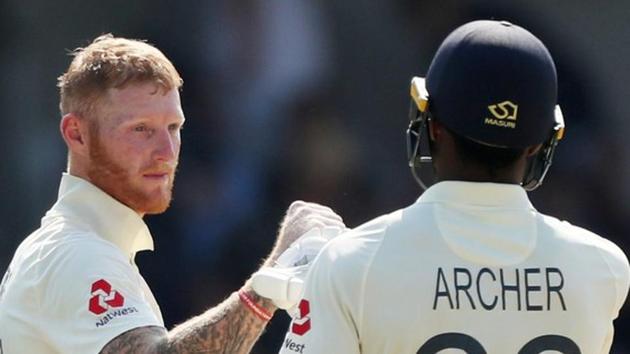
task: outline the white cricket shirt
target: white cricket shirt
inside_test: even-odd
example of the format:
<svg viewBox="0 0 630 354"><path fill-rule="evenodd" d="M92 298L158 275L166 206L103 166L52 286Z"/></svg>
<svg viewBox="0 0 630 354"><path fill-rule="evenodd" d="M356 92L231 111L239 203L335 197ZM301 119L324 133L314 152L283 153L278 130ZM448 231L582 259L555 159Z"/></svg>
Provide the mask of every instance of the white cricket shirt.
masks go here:
<svg viewBox="0 0 630 354"><path fill-rule="evenodd" d="M58 200L42 220L41 227L25 239L18 248L0 286L0 354L34 353L75 353L79 354L98 353L109 341L126 331L141 326L164 326L158 305L134 262L135 253L141 250L153 250L153 242L147 226L139 215L90 183L80 178L64 174L61 181Z"/></svg>
<svg viewBox="0 0 630 354"><path fill-rule="evenodd" d="M307 277L304 297L279 353L407 354L460 353L535 354L553 350L567 354L608 353L613 337L613 323L627 295L630 279L628 259L615 244L588 231L537 212L529 201L525 191L517 185L447 181L432 186L411 206L373 220L331 241L317 257Z"/></svg>

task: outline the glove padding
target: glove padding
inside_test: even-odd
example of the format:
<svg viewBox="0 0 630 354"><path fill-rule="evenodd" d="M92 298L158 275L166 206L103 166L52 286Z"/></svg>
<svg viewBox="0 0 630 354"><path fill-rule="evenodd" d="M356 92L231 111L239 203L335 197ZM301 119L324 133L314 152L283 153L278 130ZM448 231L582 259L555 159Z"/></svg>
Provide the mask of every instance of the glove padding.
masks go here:
<svg viewBox="0 0 630 354"><path fill-rule="evenodd" d="M311 229L294 241L278 258L275 266L262 268L252 276L252 286L255 292L261 296L272 300L276 306L289 312L296 307L298 301L302 298L305 278L311 263L325 244L346 230L336 226L325 226Z"/></svg>

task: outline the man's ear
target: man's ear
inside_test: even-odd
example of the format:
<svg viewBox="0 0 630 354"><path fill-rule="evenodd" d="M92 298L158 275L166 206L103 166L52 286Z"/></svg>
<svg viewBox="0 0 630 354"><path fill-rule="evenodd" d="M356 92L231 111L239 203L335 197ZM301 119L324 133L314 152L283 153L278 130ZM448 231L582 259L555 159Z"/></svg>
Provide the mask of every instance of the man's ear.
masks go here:
<svg viewBox="0 0 630 354"><path fill-rule="evenodd" d="M68 113L61 118L60 128L61 134L68 147L70 153L86 156L88 155L88 145L89 141L88 132L88 122L74 113Z"/></svg>
<svg viewBox="0 0 630 354"><path fill-rule="evenodd" d="M429 119L428 122L429 138L433 141L437 141L440 137L442 135L442 131L443 129L442 125L433 119Z"/></svg>
<svg viewBox="0 0 630 354"><path fill-rule="evenodd" d="M526 148L526 157L530 157L538 153L542 147L542 144L537 144L539 145L533 145Z"/></svg>

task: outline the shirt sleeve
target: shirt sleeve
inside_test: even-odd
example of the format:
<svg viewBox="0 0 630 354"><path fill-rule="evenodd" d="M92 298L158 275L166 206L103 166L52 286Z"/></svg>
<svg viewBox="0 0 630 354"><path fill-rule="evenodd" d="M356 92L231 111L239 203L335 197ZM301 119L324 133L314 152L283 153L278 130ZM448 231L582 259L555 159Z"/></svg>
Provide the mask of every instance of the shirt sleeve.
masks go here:
<svg viewBox="0 0 630 354"><path fill-rule="evenodd" d="M149 299L142 285L143 281L137 270L118 248L104 241L98 240L91 240L63 246L55 251L54 260L48 263L50 267L42 274L47 274L47 283L40 297L40 306L45 323L40 324L44 335L49 337L49 341L60 353L98 353L111 340L121 334L132 329L145 326L164 326L160 315L155 313L150 304Z"/></svg>
<svg viewBox="0 0 630 354"><path fill-rule="evenodd" d="M347 257L353 247L353 240L343 240L339 238L334 240L325 247L314 261L306 280L304 297L300 302L280 350L280 354L338 353L351 354L360 352L359 320L362 297L361 293L364 269L363 265L356 261L362 257Z"/></svg>
<svg viewBox="0 0 630 354"><path fill-rule="evenodd" d="M600 239L603 241L601 246L600 253L602 257L606 262L615 281L616 297L613 310L612 318L614 319L618 317L619 312L626 301L630 285L630 267L627 256L625 254L617 245L610 241L605 239Z"/></svg>
<svg viewBox="0 0 630 354"><path fill-rule="evenodd" d="M603 238L599 238L601 241L599 252L606 263L614 280L616 298L611 312L611 323L608 324L608 331L602 347L601 353L609 353L612 346L615 330L612 321L617 318L621 309L626 301L630 284L630 266L626 255L615 243Z"/></svg>
<svg viewBox="0 0 630 354"><path fill-rule="evenodd" d="M617 274L618 282L618 296L617 309L616 316L618 316L621 309L624 305L627 299L628 294L630 286L630 266L627 257L619 247L617 247L617 252L618 268Z"/></svg>

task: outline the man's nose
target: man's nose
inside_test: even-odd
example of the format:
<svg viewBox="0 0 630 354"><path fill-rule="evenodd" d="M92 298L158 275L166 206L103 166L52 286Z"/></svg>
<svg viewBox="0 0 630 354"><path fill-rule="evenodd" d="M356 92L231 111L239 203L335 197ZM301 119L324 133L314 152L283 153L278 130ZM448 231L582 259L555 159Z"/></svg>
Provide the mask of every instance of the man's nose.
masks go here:
<svg viewBox="0 0 630 354"><path fill-rule="evenodd" d="M179 138L173 134L168 130L161 130L156 137L156 148L154 154L156 160L161 161L169 161L176 160L178 156L179 150Z"/></svg>

